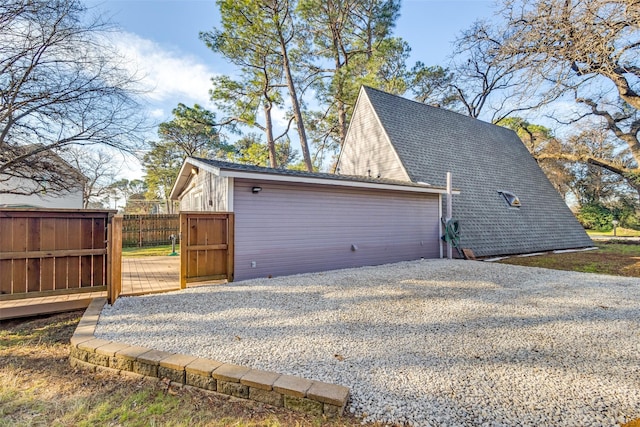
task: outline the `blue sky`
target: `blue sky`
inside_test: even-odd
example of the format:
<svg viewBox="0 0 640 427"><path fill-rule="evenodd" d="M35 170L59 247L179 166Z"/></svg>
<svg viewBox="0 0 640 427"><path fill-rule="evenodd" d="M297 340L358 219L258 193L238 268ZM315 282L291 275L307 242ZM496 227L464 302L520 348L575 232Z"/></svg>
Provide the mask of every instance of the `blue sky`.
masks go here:
<svg viewBox="0 0 640 427"><path fill-rule="evenodd" d="M85 3L95 11L109 16L119 29L113 36L116 44L126 58L130 67L144 77L144 84L149 90L145 107L154 121L161 122L171 118L171 110L180 102L190 105L197 103L210 107L208 92L211 75L231 73L233 69L225 60L207 49L198 37L199 32L211 29L219 23L219 14L214 0L86 0ZM492 0L406 0L402 2L401 15L394 34L405 39L412 48L411 64L419 60L428 65L445 64L447 56L451 53L451 43L461 31L469 27L475 19L490 18L494 12ZM133 162L125 168L131 177L140 177L140 167Z"/></svg>

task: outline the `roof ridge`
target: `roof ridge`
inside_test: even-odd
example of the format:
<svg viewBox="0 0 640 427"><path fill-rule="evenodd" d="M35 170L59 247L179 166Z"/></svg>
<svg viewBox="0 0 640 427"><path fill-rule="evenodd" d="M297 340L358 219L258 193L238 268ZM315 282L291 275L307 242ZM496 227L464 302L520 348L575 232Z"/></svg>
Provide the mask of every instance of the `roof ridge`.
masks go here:
<svg viewBox="0 0 640 427"><path fill-rule="evenodd" d="M409 103L415 104L426 109L432 109L430 110L440 111L446 114L456 115L461 117L465 120L479 122L486 125L494 126L511 131L512 130L503 126L490 122L474 117L469 116L465 114L445 108L431 105L427 104L405 97L405 96L393 94L380 89L375 88L366 85L362 85L362 86L366 93L367 90L374 91L384 96L392 97Z"/></svg>

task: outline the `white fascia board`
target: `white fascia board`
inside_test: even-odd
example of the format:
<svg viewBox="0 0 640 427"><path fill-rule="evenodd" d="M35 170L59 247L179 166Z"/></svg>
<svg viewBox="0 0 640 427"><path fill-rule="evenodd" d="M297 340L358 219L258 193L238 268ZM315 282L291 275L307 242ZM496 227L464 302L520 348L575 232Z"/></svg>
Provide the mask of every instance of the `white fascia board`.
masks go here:
<svg viewBox="0 0 640 427"><path fill-rule="evenodd" d="M227 180L227 211L230 212L234 212L234 196L235 198L234 191L234 178L232 177L228 177Z"/></svg>
<svg viewBox="0 0 640 427"><path fill-rule="evenodd" d="M170 193L169 198L171 200L179 200L181 196L184 191L184 188L188 179L187 170L189 171L191 170L186 168L188 168L188 159L184 161L178 174L175 182Z"/></svg>
<svg viewBox="0 0 640 427"><path fill-rule="evenodd" d="M299 176L268 174L220 169L220 176L224 176L234 178L238 178L271 181L309 184L339 186L357 188L363 188L421 193L442 194L446 194L446 189L434 187L426 187L407 186L390 184L343 180L337 180L326 178L320 178ZM460 194L460 190L454 190L452 194Z"/></svg>
<svg viewBox="0 0 640 427"><path fill-rule="evenodd" d="M200 169L206 170L216 175L220 175L220 170L217 168L193 158L189 157L185 159L182 165L173 187L170 193L169 200L179 200L184 192L186 187L191 179L191 171L194 166Z"/></svg>
<svg viewBox="0 0 640 427"><path fill-rule="evenodd" d="M215 175L220 176L220 173L221 169L214 166L191 157L188 157L186 161L187 161L192 165L198 167L199 169L203 169L208 171L214 174Z"/></svg>

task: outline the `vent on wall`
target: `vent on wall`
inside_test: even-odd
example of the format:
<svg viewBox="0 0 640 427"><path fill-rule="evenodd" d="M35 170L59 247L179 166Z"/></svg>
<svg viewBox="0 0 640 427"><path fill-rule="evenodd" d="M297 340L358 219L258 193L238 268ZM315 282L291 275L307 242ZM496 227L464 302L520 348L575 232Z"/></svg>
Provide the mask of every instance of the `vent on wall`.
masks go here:
<svg viewBox="0 0 640 427"><path fill-rule="evenodd" d="M498 192L504 199L509 206L517 208L521 207L521 203L518 197L514 194L510 192L506 191L498 191Z"/></svg>

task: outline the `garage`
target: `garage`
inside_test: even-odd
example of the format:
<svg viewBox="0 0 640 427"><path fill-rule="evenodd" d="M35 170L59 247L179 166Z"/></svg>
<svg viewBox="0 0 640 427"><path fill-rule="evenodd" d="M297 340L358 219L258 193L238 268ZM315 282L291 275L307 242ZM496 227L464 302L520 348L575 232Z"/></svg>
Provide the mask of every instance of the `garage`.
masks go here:
<svg viewBox="0 0 640 427"><path fill-rule="evenodd" d="M424 258L438 258L442 257L440 209L442 195L447 193L444 188L392 180L273 169L198 158L187 158L171 193L172 200L179 200L181 212L230 212L235 216L233 235L234 279L240 280L381 264Z"/></svg>

